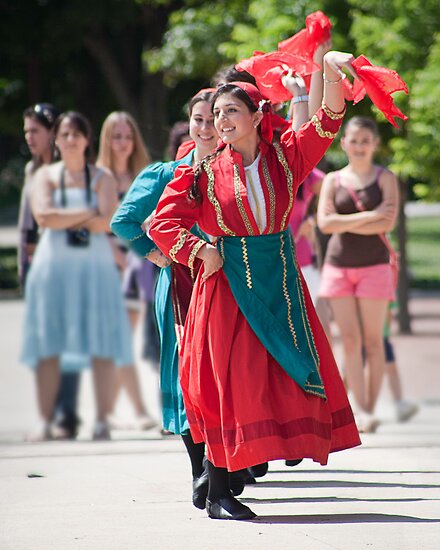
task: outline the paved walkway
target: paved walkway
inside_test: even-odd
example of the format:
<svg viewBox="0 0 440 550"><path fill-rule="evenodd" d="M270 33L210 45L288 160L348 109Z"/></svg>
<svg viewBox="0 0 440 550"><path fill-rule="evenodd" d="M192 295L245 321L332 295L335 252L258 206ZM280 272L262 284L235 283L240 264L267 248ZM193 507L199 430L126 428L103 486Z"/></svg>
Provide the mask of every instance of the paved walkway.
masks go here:
<svg viewBox="0 0 440 550"><path fill-rule="evenodd" d="M208 520L204 512L192 508L189 463L178 438L163 439L158 432L115 432L113 442L93 443L89 438L93 413L89 373L84 376L81 397L81 414L85 423L78 442L23 444L23 435L32 424L35 414L34 386L31 374L17 363L23 303L15 300L0 302L0 550L150 550L217 550L229 548L251 549L352 550L368 549L387 550L437 550L440 545L440 295L417 296L411 301L414 335L394 337L406 396L420 404L420 413L406 424L395 423L386 386L381 397L379 412L383 421L376 434L364 435L362 447L332 455L326 468L306 460L296 468L287 468L281 460L270 464L270 472L255 485L245 488L242 499L259 515L255 521L245 523ZM155 372L144 363L140 370L144 391L149 395L152 408L157 412ZM118 414L129 419L132 410L121 400Z"/></svg>

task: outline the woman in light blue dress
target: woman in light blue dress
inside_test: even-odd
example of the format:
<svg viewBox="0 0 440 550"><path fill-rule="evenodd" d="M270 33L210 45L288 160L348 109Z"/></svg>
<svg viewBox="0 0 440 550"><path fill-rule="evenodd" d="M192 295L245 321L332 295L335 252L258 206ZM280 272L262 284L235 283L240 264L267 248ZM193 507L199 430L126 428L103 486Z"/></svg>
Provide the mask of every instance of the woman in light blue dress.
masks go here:
<svg viewBox="0 0 440 550"><path fill-rule="evenodd" d="M97 414L93 439L106 439L110 437L106 418L110 410L114 379L114 366L131 364L133 360L130 328L120 288L120 282L107 235L109 221L117 203L116 182L110 173L96 168L87 162L91 133L89 122L79 113L69 112L60 116L55 126L55 142L61 156L62 161L42 168L36 173L32 199L32 209L37 222L43 231L27 280L25 327L21 361L35 370L41 425L38 436L42 439L50 439L50 425L59 382L59 357L64 353L84 355L90 357L93 368Z"/></svg>
<svg viewBox="0 0 440 550"><path fill-rule="evenodd" d="M111 228L116 235L128 242L130 248L140 256L149 260L162 268L156 285L155 302L155 312L161 340L160 376L162 397L163 425L165 430L181 435L187 449L191 462L193 478L193 504L199 508L204 508L207 491L208 479L203 466L204 444L195 444L192 439L184 407L182 393L179 381L178 356L178 342L182 333L186 310L192 289L191 271L186 267L172 262L161 253L145 231L144 222L154 211L165 186L173 179L176 168L181 165L192 165L214 151L217 144L218 136L213 124L213 116L211 110L212 89L199 92L189 103L190 135L194 143L186 148L189 152L180 160L164 163L159 162L148 167L138 175L112 219ZM201 231L193 227L193 231Z"/></svg>

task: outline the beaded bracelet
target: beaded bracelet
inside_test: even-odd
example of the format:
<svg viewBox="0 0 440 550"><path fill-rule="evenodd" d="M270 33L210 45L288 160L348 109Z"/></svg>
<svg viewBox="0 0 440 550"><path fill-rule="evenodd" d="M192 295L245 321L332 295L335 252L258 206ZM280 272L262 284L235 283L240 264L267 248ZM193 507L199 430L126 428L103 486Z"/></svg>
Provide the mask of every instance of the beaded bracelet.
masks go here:
<svg viewBox="0 0 440 550"><path fill-rule="evenodd" d="M309 100L309 95L301 95L293 98L293 104L295 104L303 102L308 102Z"/></svg>

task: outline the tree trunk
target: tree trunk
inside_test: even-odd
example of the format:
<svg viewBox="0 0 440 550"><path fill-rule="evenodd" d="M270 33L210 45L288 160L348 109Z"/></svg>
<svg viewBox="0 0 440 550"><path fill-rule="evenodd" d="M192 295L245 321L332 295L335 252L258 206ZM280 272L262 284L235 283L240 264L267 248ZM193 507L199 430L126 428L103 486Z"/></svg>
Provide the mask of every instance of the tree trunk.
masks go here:
<svg viewBox="0 0 440 550"><path fill-rule="evenodd" d="M167 90L163 82L163 73L150 74L141 62L142 74L138 88L134 94L130 89L130 81L114 56L104 37L96 36L85 36L83 40L87 49L99 67L121 110L129 111L138 123L147 146L153 160L162 160L163 158L167 134L166 122L167 118L166 110Z"/></svg>
<svg viewBox="0 0 440 550"><path fill-rule="evenodd" d="M408 263L406 247L407 241L407 230L405 210L405 206L407 198L407 182L400 182L400 200L398 221L397 234L398 244L400 259L400 265L399 282L397 292L399 307L398 314L399 332L402 334L409 334L412 332L411 327L411 322L408 305L409 301L409 280Z"/></svg>
<svg viewBox="0 0 440 550"><path fill-rule="evenodd" d="M144 69L141 88L140 103L140 107L141 115L138 121L145 139L148 149L153 160L163 160L166 141L168 133L166 125L167 119L167 90L163 82L163 77L162 73L150 74Z"/></svg>
<svg viewBox="0 0 440 550"><path fill-rule="evenodd" d="M96 62L104 76L109 87L119 104L121 109L127 111L134 116L135 120L139 118L140 112L139 104L134 96L130 91L127 81L123 72L113 55L106 40L99 36L84 36L83 41L88 51Z"/></svg>

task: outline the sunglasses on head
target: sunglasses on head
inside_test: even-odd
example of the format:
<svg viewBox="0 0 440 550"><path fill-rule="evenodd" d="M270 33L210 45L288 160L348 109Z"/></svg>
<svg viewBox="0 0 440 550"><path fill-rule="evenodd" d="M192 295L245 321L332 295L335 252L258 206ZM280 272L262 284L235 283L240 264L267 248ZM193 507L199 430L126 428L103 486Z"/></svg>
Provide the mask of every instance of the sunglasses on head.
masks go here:
<svg viewBox="0 0 440 550"><path fill-rule="evenodd" d="M34 105L33 110L38 117L43 118L52 126L54 124L56 117L52 110L47 107L43 104L38 104Z"/></svg>

